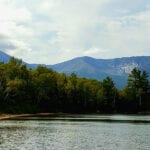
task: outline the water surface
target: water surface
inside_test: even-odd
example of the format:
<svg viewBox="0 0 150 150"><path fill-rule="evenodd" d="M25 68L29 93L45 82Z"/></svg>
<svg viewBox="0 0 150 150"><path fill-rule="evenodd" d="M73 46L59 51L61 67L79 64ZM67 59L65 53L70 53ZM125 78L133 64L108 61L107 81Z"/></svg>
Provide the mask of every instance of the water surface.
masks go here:
<svg viewBox="0 0 150 150"><path fill-rule="evenodd" d="M137 150L135 149L144 150L150 150L150 115L144 116L128 115L59 115L61 116L33 117L25 117L19 118L12 120L6 120L0 121L0 150Z"/></svg>

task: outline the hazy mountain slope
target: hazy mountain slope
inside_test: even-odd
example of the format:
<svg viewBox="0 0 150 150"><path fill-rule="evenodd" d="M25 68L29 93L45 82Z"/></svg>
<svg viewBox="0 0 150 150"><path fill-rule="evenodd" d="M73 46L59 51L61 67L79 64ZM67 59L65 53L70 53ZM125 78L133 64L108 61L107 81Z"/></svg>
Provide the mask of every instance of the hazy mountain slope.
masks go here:
<svg viewBox="0 0 150 150"><path fill-rule="evenodd" d="M5 63L9 61L10 60L10 56L7 54L1 51L0 52L0 62L4 62Z"/></svg>
<svg viewBox="0 0 150 150"><path fill-rule="evenodd" d="M0 52L0 62L6 63L9 62L9 61L12 56L9 55L1 51ZM26 64L28 68L30 68L34 69L39 65L41 64L29 64L23 61L23 64Z"/></svg>

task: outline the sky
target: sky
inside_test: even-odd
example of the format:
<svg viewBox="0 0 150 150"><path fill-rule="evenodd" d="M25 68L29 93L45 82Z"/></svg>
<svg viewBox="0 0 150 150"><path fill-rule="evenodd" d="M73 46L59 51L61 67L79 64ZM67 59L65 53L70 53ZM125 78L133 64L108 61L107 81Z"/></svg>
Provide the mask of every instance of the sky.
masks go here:
<svg viewBox="0 0 150 150"><path fill-rule="evenodd" d="M61 62L77 57L88 56L96 58L113 58L133 56L150 56L150 0L0 0L0 50L18 58L20 58L29 63L55 64Z"/></svg>

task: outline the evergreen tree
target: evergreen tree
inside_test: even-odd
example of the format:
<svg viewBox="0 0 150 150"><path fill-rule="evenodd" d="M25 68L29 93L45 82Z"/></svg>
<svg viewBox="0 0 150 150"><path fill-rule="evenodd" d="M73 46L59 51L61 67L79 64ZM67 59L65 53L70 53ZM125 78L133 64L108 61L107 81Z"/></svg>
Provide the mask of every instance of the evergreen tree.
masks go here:
<svg viewBox="0 0 150 150"><path fill-rule="evenodd" d="M135 68L131 71L131 72L129 76L128 77L128 81L126 89L127 97L132 100L136 108L134 108L138 111L142 109L144 106L145 108L145 101L147 101L147 98L146 100L148 93L149 95L149 86L148 75L146 71L141 71Z"/></svg>

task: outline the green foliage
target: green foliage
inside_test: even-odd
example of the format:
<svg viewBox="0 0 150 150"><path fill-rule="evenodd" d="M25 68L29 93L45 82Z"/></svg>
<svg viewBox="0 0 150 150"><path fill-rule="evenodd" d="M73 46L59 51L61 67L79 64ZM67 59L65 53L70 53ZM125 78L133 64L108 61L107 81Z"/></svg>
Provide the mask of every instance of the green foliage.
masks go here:
<svg viewBox="0 0 150 150"><path fill-rule="evenodd" d="M101 98L100 107L101 105L100 111L105 112L110 112L108 113L113 112L114 112L115 106L116 97L117 93L117 90L114 84L112 79L110 77L106 77L102 82L101 93Z"/></svg>
<svg viewBox="0 0 150 150"><path fill-rule="evenodd" d="M150 104L149 99L150 99L148 75L145 71L141 71L137 69L133 69L133 70L129 76L127 86L121 91L117 90L112 79L107 77L102 81L93 80L93 79L80 78L74 73L68 76L65 74L60 74L54 71L43 66L39 66L34 70L30 70L21 62L23 61L13 58L6 64L1 63L0 66L0 112L15 113L24 113L47 112L59 112L82 113L88 113L92 112L109 113L120 112L122 113L127 112L150 111Z"/></svg>
<svg viewBox="0 0 150 150"><path fill-rule="evenodd" d="M22 64L22 60L20 59L16 59L18 58L11 57L9 63L11 65L21 66Z"/></svg>
<svg viewBox="0 0 150 150"><path fill-rule="evenodd" d="M129 96L130 101L132 105L131 107L133 107L133 111L137 111L136 112L144 109L146 105L144 104L148 104L149 88L148 74L144 71L141 71L135 68L131 71L131 73L128 78L127 88L126 86L125 91L128 98Z"/></svg>

